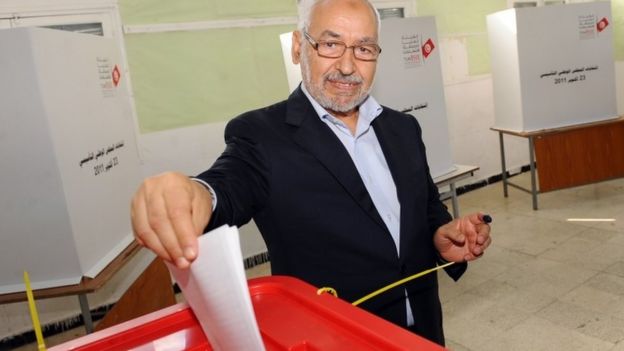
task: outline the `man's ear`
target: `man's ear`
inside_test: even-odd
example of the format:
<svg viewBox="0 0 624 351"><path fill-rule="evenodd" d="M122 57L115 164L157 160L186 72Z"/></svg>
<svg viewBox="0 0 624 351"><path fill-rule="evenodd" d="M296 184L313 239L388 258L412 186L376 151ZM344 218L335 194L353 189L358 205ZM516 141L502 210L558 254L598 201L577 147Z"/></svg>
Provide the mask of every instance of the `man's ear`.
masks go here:
<svg viewBox="0 0 624 351"><path fill-rule="evenodd" d="M291 53L292 61L295 65L300 63L301 47L301 32L297 30L295 30L292 34Z"/></svg>

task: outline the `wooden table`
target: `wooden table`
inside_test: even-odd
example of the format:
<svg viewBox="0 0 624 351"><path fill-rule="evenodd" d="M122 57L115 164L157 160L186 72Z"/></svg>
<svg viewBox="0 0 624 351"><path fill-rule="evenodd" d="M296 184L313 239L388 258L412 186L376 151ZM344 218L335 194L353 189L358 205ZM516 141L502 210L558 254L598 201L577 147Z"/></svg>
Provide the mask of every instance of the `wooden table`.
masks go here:
<svg viewBox="0 0 624 351"><path fill-rule="evenodd" d="M94 278L83 277L80 283L71 285L33 290L34 299L41 299L74 295L78 295L81 312L83 317L86 331L89 333L93 331L93 324L86 294L94 292L100 288L116 274L142 247L134 240ZM19 302L28 300L25 292L12 293L0 294L0 304Z"/></svg>
<svg viewBox="0 0 624 351"><path fill-rule="evenodd" d="M624 176L624 115L617 118L601 121L555 128L532 131L518 131L495 127L489 128L499 133L499 139L504 196L508 198L508 186L530 193L534 210L538 210L538 193L591 183ZM504 143L504 135L528 138L528 144L531 178L531 188L527 189L509 181L507 174ZM537 181L536 162L539 167L539 191Z"/></svg>

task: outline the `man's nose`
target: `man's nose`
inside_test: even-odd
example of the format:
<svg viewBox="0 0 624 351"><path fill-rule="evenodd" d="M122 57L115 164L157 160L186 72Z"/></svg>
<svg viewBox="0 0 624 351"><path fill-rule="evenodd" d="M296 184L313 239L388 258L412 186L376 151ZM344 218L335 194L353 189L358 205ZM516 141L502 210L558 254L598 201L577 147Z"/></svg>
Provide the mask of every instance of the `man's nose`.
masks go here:
<svg viewBox="0 0 624 351"><path fill-rule="evenodd" d="M336 68L344 75L349 75L355 73L355 64L356 66L355 59L356 61L354 54L353 47L347 47L343 55L337 60L336 64Z"/></svg>

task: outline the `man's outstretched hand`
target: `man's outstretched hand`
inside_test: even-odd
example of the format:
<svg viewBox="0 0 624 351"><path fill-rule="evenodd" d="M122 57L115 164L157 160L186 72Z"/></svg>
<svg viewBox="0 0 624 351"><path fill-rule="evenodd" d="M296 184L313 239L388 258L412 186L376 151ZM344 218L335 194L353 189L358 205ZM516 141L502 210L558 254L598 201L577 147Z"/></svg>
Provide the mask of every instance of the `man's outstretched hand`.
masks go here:
<svg viewBox="0 0 624 351"><path fill-rule="evenodd" d="M133 197L131 204L131 217L134 236L139 243L155 252L157 256L175 264L178 268L187 268L193 260L197 257L198 249L197 237L202 234L210 219L212 212L212 199L209 191L201 184L180 173L168 172L145 179Z"/></svg>

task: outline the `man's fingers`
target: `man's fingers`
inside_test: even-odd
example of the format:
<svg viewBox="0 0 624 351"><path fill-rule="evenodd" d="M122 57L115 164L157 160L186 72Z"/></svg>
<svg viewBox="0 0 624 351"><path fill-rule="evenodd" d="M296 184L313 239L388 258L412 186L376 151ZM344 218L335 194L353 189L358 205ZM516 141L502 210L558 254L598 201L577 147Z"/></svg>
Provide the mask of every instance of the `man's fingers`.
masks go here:
<svg viewBox="0 0 624 351"><path fill-rule="evenodd" d="M169 206L167 202L173 200L165 198L168 194L163 191L154 191L152 195L146 197L148 219L150 227L157 235L161 243L164 247L172 261L180 268L188 266L189 261L185 259L182 247L178 239L178 236L172 223L169 212Z"/></svg>
<svg viewBox="0 0 624 351"><path fill-rule="evenodd" d="M490 227L488 223L491 222L491 217L482 213L483 212L477 212L469 215L465 217L467 221L463 227L463 230L469 239L469 242L472 248L476 245L482 245L489 237Z"/></svg>
<svg viewBox="0 0 624 351"><path fill-rule="evenodd" d="M484 223L480 225L478 225L478 230L477 243L481 245L487 240L490 238L490 231L491 229L489 225L490 224Z"/></svg>
<svg viewBox="0 0 624 351"><path fill-rule="evenodd" d="M488 237L484 243L479 245L477 245L473 248L471 252L475 257L479 257L483 255L485 251L490 244L491 242L491 238Z"/></svg>
<svg viewBox="0 0 624 351"><path fill-rule="evenodd" d="M191 260L186 259L183 253L183 248L182 248L173 228L171 222L167 221L159 230L159 238L166 251L168 252L173 262L177 267L182 269L187 268L190 264ZM166 235L163 233L167 233Z"/></svg>
<svg viewBox="0 0 624 351"><path fill-rule="evenodd" d="M149 224L146 205L143 194L140 191L135 197L132 202L131 214L133 231L136 239L140 244L152 250L160 257L171 262L171 257L161 243L158 237Z"/></svg>
<svg viewBox="0 0 624 351"><path fill-rule="evenodd" d="M192 195L190 194L192 185L187 189L183 190L179 189L173 189L165 193L165 204L169 222L171 223L171 228L177 240L177 244L180 249L180 255L190 262L194 260L197 255L197 236L202 232L197 232L192 217Z"/></svg>
<svg viewBox="0 0 624 351"><path fill-rule="evenodd" d="M159 257L169 262L174 262L172 258L167 250L163 245L159 237L154 232L146 233L141 237L145 247L149 248L151 250Z"/></svg>
<svg viewBox="0 0 624 351"><path fill-rule="evenodd" d="M461 229L461 221L455 220L449 223L448 223L440 228L442 236L451 242L456 245L462 246L465 242L466 238Z"/></svg>
<svg viewBox="0 0 624 351"><path fill-rule="evenodd" d="M486 236L481 234L477 236L477 241L475 242L479 245L482 245L485 241L486 240Z"/></svg>
<svg viewBox="0 0 624 351"><path fill-rule="evenodd" d="M491 244L490 227L483 219L483 213L474 213L448 223L439 228L434 237L434 244L442 256L448 260L460 260L471 261L483 255L486 248Z"/></svg>
<svg viewBox="0 0 624 351"><path fill-rule="evenodd" d="M484 223L483 217L484 215L484 213L480 212L475 212L477 213L472 213L462 218L468 220L471 224L476 225L483 223Z"/></svg>
<svg viewBox="0 0 624 351"><path fill-rule="evenodd" d="M484 242L490 238L489 231L489 225L487 228L486 226L484 230L483 227L478 234L477 237L477 244L478 244L482 245Z"/></svg>
<svg viewBox="0 0 624 351"><path fill-rule="evenodd" d="M488 237L484 243L484 244L481 245L482 250L483 250L487 249L490 245L492 241L491 237Z"/></svg>
<svg viewBox="0 0 624 351"><path fill-rule="evenodd" d="M475 215L471 215L464 217L460 219L461 224L460 226L460 230L467 239L466 239L470 248L474 247L477 243L477 228L474 222L474 218L476 218L476 213Z"/></svg>

